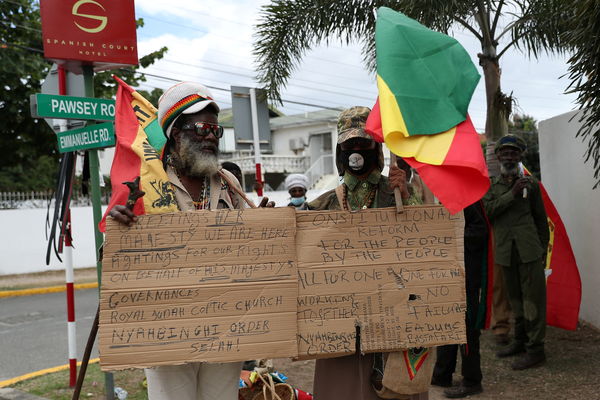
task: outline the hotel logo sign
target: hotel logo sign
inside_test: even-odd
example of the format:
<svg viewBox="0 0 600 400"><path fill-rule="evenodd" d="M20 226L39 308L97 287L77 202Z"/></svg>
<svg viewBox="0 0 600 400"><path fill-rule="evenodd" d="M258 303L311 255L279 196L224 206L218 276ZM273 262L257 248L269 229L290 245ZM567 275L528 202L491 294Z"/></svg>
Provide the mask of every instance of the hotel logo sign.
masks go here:
<svg viewBox="0 0 600 400"><path fill-rule="evenodd" d="M58 60L77 61L98 66L107 65L138 65L134 0L41 0L42 33L44 46L44 54L46 58Z"/></svg>

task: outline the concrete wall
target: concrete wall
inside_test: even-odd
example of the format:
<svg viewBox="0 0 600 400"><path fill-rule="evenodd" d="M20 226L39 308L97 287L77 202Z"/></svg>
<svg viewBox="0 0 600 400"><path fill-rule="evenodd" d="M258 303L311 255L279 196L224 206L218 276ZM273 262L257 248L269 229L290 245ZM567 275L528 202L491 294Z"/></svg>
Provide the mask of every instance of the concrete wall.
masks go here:
<svg viewBox="0 0 600 400"><path fill-rule="evenodd" d="M582 302L579 317L600 328L600 267L600 212L597 208L600 204L600 189L592 190L594 184L592 163L584 163L584 154L587 147L587 140L584 144L581 139L574 137L580 125L576 120L568 122L576 112L571 112L540 122L539 127L540 160L542 180L566 227L578 265L582 283Z"/></svg>
<svg viewBox="0 0 600 400"><path fill-rule="evenodd" d="M309 144L309 131L312 127L308 128L304 126L294 126L278 129L272 132L272 144L273 154L278 155L296 155L290 148L289 143L289 139L301 138L305 144ZM307 155L303 152L298 152L297 155Z"/></svg>
<svg viewBox="0 0 600 400"><path fill-rule="evenodd" d="M46 208L37 209L0 210L0 250L2 255L0 259L0 275L36 272L51 270L64 269L64 265L52 253L50 266L45 266L45 260L47 241L45 234ZM73 263L75 268L86 267L92 267L96 265L94 240L92 207L76 207L71 210L74 243L73 256Z"/></svg>

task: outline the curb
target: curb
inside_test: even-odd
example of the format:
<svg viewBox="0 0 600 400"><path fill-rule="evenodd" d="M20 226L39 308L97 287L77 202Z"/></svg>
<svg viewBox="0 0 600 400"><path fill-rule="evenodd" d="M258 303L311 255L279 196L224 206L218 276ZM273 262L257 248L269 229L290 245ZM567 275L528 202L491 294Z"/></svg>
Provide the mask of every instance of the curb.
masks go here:
<svg viewBox="0 0 600 400"><path fill-rule="evenodd" d="M66 286L64 285L62 286L56 286L41 288L24 289L20 290L14 290L0 291L0 298L14 297L19 296L24 296L42 294L61 292L66 291ZM74 287L75 290L82 289L98 288L98 282L93 283L89 283L75 284Z"/></svg>
<svg viewBox="0 0 600 400"><path fill-rule="evenodd" d="M0 400L4 399L2 390L8 386L13 385L22 381L34 378L48 374L66 370L70 368L69 364L64 365L45 369L22 375L21 376L2 381L0 381ZM88 365L93 364L99 362L99 358L89 359ZM82 361L77 362L77 366L80 368ZM7 398L12 399L12 396Z"/></svg>

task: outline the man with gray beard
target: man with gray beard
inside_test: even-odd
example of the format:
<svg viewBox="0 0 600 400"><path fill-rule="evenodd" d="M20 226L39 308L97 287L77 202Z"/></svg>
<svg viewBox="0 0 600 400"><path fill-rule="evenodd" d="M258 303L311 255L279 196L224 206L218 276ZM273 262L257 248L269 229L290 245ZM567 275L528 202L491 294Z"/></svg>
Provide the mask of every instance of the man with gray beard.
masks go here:
<svg viewBox="0 0 600 400"><path fill-rule="evenodd" d="M485 210L493 227L495 267L501 267L515 321L514 341L496 353L499 358L525 353L510 366L516 371L542 365L545 361L544 344L546 321L546 286L544 266L549 236L547 218L542 199L539 183L533 176L523 176L520 164L526 145L523 139L513 135L505 135L497 141L495 151L501 166L501 176L491 178L490 189L483 199Z"/></svg>
<svg viewBox="0 0 600 400"><path fill-rule="evenodd" d="M167 139L163 156L163 161L167 175L175 193L176 202L180 211L201 210L213 210L221 208L242 208L241 187L235 176L228 171L219 168L218 155L219 140L223 134L223 127L218 124L219 107L214 101L211 93L205 86L192 82L181 82L168 89L159 99L158 120ZM164 366L145 369L148 386L148 396L150 400L167 400L171 399L186 400L237 400L240 371L242 363L206 363L196 362L182 365ZM110 216L121 223L131 226L137 218L132 211L123 206L115 206L110 212ZM273 206L266 197L262 199L261 206ZM234 185L236 190L230 190L230 185ZM234 193L233 200L230 193Z"/></svg>

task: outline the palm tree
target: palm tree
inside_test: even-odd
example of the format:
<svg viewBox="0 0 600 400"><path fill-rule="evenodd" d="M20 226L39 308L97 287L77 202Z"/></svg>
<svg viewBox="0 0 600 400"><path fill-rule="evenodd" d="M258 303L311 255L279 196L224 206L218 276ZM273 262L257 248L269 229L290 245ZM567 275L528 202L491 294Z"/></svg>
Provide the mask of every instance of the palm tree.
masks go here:
<svg viewBox="0 0 600 400"><path fill-rule="evenodd" d="M596 0L570 0L568 6L570 13L562 19L567 25L563 38L567 47L574 52L569 60L569 76L571 80L569 91L578 93L577 103L582 111L580 119L583 123L577 135L589 141L585 156L587 161L592 160L596 182L594 188L600 187L600 50L600 9Z"/></svg>
<svg viewBox="0 0 600 400"><path fill-rule="evenodd" d="M362 44L364 62L371 71L375 71L375 49L374 38L375 20L374 9L384 6L397 10L431 28L443 32L455 27L466 29L481 42L481 51L478 55L479 63L483 70L487 102L487 113L485 131L488 142L488 164L492 174L497 173L492 150L495 140L507 133L512 104L512 98L501 91L501 72L499 60L509 48L518 47L526 53L535 56L541 51L551 51L560 49L558 30L560 19L551 17L560 15L554 12L562 2L558 0L473 0L469 1L441 0L274 0L269 4L263 7L255 36L254 53L258 60L259 81L266 86L268 96L275 101L280 101L280 91L304 54L314 45L332 38L338 38L347 43L358 42ZM508 43L499 49L500 40Z"/></svg>

